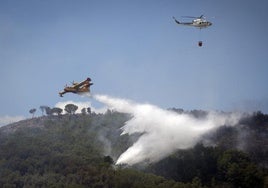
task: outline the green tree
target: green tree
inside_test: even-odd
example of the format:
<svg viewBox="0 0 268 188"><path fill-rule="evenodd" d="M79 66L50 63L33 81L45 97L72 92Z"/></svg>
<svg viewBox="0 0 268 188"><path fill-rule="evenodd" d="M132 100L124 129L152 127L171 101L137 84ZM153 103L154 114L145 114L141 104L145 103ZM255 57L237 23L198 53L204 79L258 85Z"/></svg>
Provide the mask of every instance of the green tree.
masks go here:
<svg viewBox="0 0 268 188"><path fill-rule="evenodd" d="M90 114L91 114L91 108L89 106L87 109L87 113Z"/></svg>
<svg viewBox="0 0 268 188"><path fill-rule="evenodd" d="M30 109L29 112L30 113L32 114L32 118L33 118L36 111L36 109L34 108L32 109Z"/></svg>
<svg viewBox="0 0 268 188"><path fill-rule="evenodd" d="M87 111L86 113L86 108L82 108L81 113L83 114L81 115L86 115Z"/></svg>
<svg viewBox="0 0 268 188"><path fill-rule="evenodd" d="M42 113L42 117L43 116L45 111L47 107L48 106L42 105L39 107Z"/></svg>
<svg viewBox="0 0 268 188"><path fill-rule="evenodd" d="M243 187L247 188L254 187L262 187L263 183L262 174L258 169L257 166L252 163L249 158L246 154L239 151L235 151L234 150L230 151L227 151L223 153L224 154L220 156L218 160L218 167L221 181L226 181L230 183L236 187Z"/></svg>
<svg viewBox="0 0 268 188"><path fill-rule="evenodd" d="M73 104L68 104L66 105L64 110L69 114L75 114L75 113L78 108L79 107Z"/></svg>
<svg viewBox="0 0 268 188"><path fill-rule="evenodd" d="M51 115L52 115L52 109L50 107L46 106L45 109L45 111L48 116Z"/></svg>
<svg viewBox="0 0 268 188"><path fill-rule="evenodd" d="M51 110L52 115L53 114L57 114L58 116L62 114L61 113L64 111L60 108L56 107L52 109Z"/></svg>

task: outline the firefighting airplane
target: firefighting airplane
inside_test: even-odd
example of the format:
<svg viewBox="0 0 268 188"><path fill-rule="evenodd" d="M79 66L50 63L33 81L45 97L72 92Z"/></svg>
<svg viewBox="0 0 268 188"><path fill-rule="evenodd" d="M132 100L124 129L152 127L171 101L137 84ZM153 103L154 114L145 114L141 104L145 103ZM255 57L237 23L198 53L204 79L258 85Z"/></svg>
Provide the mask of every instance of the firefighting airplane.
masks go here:
<svg viewBox="0 0 268 188"><path fill-rule="evenodd" d="M70 93L69 92L77 94L82 93L90 92L90 86L94 84L90 82L92 81L90 80L92 79L88 78L86 80L79 83L72 82L72 86L65 86L64 90L60 92L59 93L60 97L64 97L62 96L66 93Z"/></svg>

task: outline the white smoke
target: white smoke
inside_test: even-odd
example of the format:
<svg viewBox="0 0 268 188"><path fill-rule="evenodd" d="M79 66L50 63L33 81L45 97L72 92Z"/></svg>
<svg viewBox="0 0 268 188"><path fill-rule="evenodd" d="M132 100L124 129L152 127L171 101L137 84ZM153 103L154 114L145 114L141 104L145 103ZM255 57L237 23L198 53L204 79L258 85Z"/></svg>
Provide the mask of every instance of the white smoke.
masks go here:
<svg viewBox="0 0 268 188"><path fill-rule="evenodd" d="M230 116L221 115L216 113L211 113L204 119L198 119L186 114L179 114L171 111L165 110L153 105L147 104L138 104L129 100L114 98L102 95L92 96L97 100L120 112L132 114L133 118L128 121L121 129L123 134L143 133L136 142L123 153L117 160L116 164L126 164L131 165L145 161L150 162L155 162L165 157L178 149L185 149L194 146L203 134L212 129L225 124L234 124L239 120L239 116L234 115Z"/></svg>
<svg viewBox="0 0 268 188"><path fill-rule="evenodd" d="M3 126L7 125L8 124L16 122L27 118L23 116L11 116L7 115L5 116L0 116L0 127Z"/></svg>

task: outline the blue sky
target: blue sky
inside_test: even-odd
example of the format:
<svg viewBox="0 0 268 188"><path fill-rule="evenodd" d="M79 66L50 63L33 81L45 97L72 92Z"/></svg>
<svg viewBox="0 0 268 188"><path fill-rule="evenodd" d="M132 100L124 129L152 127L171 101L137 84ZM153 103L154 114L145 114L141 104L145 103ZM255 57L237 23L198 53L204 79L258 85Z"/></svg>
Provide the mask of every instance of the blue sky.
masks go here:
<svg viewBox="0 0 268 188"><path fill-rule="evenodd" d="M223 1L207 0L144 0L133 1L83 0L23 0L1 0L0 5L0 83L1 87L0 102L0 118L6 116L30 116L29 109L45 105L53 107L56 103L69 100L76 101L89 101L76 95L67 94L64 98L59 98L58 93L65 84L91 77L93 82L92 93L108 95L133 100L140 103L147 102L163 108L175 107L189 110L196 109L229 111L234 110L252 111L259 110L268 113L268 36L267 13L268 4L266 0L253 1L249 0L227 0ZM175 23L171 16L183 21L192 21L180 16L197 16L205 14L207 19L213 23L212 27L200 31L195 28L180 26ZM203 47L196 46L199 40L203 40ZM92 99L93 105L100 105Z"/></svg>

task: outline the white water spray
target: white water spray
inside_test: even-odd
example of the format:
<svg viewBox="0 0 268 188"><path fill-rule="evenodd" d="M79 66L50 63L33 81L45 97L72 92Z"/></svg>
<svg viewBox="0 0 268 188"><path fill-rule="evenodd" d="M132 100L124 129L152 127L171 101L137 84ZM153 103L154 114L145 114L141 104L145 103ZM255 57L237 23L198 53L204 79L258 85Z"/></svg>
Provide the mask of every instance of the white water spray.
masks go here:
<svg viewBox="0 0 268 188"><path fill-rule="evenodd" d="M94 95L93 97L100 102L104 103L109 107L119 112L128 113L133 116L121 129L123 134L143 133L136 142L123 153L117 160L116 164L126 164L131 165L145 161L150 162L155 162L167 156L178 149L185 149L194 146L200 138L201 135L212 129L224 124L228 123L229 125L234 124L239 120L239 116L225 116L215 113L211 113L204 119L198 119L186 114L178 114L174 112L162 109L156 106L148 104L138 104L128 100L110 97L103 95Z"/></svg>

